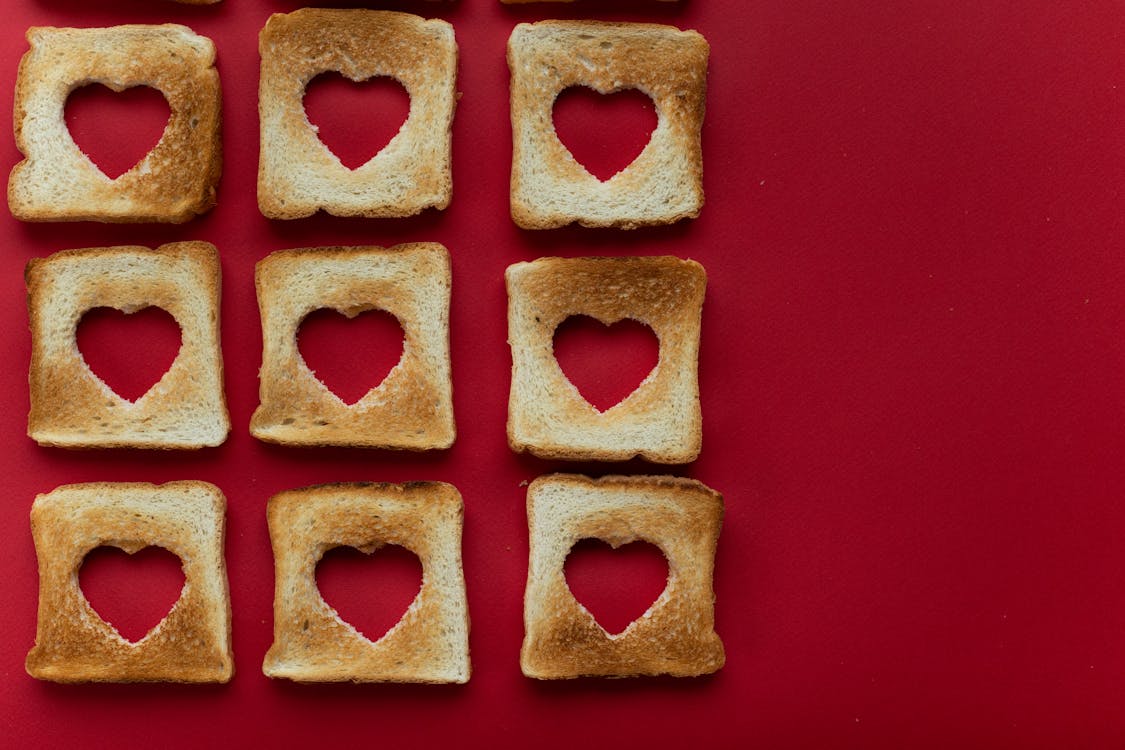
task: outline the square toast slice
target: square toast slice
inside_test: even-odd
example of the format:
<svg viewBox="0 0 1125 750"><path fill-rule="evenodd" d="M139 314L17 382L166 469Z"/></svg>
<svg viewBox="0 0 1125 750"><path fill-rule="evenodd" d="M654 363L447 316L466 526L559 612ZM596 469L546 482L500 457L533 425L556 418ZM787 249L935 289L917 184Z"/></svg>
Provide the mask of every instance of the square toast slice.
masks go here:
<svg viewBox="0 0 1125 750"><path fill-rule="evenodd" d="M264 659L263 671L267 676L303 682L384 682L467 683L470 673L468 636L469 622L461 557L463 504L455 487L441 482L413 482L404 484L345 484L323 485L279 493L268 502L268 521L275 559L274 641ZM417 555L422 565L422 586L398 623L376 642L366 638L325 602L317 587L315 569L326 551L347 545L369 553L386 544L400 545Z"/></svg>
<svg viewBox="0 0 1125 750"><path fill-rule="evenodd" d="M656 463L687 463L697 458L702 446L702 426L697 369L701 316L706 283L706 272L698 263L669 256L639 257L546 258L512 265L506 271L509 337L513 361L507 432L511 449L549 459L619 461L638 456ZM609 325L628 317L649 326L659 339L659 361L642 383L620 403L600 413L565 376L554 355L553 340L557 326L573 315L587 315Z"/></svg>
<svg viewBox="0 0 1125 750"><path fill-rule="evenodd" d="M27 33L30 49L21 60L16 84L14 117L16 144L25 158L11 170L7 197L12 215L23 221L94 221L124 223L153 222L182 223L212 208L222 163L220 130L221 104L218 74L214 66L215 50L212 41L178 24L78 29L33 26ZM158 144L132 168L111 180L78 147L67 128L63 112L71 91L94 81L117 91L136 86L149 86L163 93L171 114Z"/></svg>
<svg viewBox="0 0 1125 750"><path fill-rule="evenodd" d="M547 21L517 25L509 38L507 57L511 75L511 116L513 135L513 157L510 189L511 215L516 224L525 229L548 229L576 222L585 226L629 229L649 225L667 224L698 215L703 204L701 130L704 114L709 45L699 33L662 25L592 21ZM586 170L560 141L553 125L553 106L560 92L571 86L586 86L605 95L632 88L647 94L654 102L658 120L647 145L632 163L604 183Z"/></svg>
<svg viewBox="0 0 1125 750"><path fill-rule="evenodd" d="M183 449L220 445L231 430L223 387L223 368L219 339L220 266L216 247L204 242L178 242L153 249L131 246L68 250L28 262L25 272L32 343L29 378L31 406L27 433L41 445L71 448L138 448ZM75 340L81 316L94 307L111 307L128 313L151 306L163 308L181 327L181 348L169 369L151 389L133 403L121 397L96 376L84 360Z"/></svg>
<svg viewBox="0 0 1125 750"><path fill-rule="evenodd" d="M357 9L305 9L271 16L260 36L261 71L259 101L261 147L258 177L258 203L263 216L275 219L302 218L321 210L337 216L409 217L431 207L445 209L451 200L451 127L456 100L457 48L452 25L442 20L428 20L406 13ZM320 73L335 71L356 82L385 75L400 81L410 97L410 113L400 130L382 150L355 170L347 169L319 138L304 109L303 99L306 85Z"/></svg>
<svg viewBox="0 0 1125 750"><path fill-rule="evenodd" d="M617 677L658 675L695 676L716 672L725 662L724 646L714 630L714 598L712 582L715 550L723 516L723 497L696 480L654 476L610 476L594 479L579 475L558 474L537 478L528 488L527 502L530 539L530 558L524 610L525 638L520 653L523 674L536 679L563 679L584 676ZM619 634L609 635L571 593L565 578L564 563L575 543L588 538L599 539L615 547L641 539L660 548L669 561L669 576L666 588L646 612Z"/></svg>
<svg viewBox="0 0 1125 750"><path fill-rule="evenodd" d="M263 331L263 359L260 374L260 404L251 418L251 434L264 441L289 445L322 445L423 450L448 448L455 439L449 348L450 261L448 251L438 243L414 243L389 247L336 247L293 249L275 252L257 264L255 277ZM397 317L404 333L402 358L382 382L353 404L348 405L316 378L298 351L297 334L304 317L321 308L331 308L349 317L369 309L381 309Z"/></svg>
<svg viewBox="0 0 1125 750"><path fill-rule="evenodd" d="M40 586L36 642L26 659L27 673L38 679L59 682L228 682L233 675L230 604L224 558L225 500L218 488L200 481L180 481L157 485L141 483L95 483L66 485L37 497L31 510L31 524L39 566ZM86 555L99 546L115 546L130 554L152 545L164 548L181 558L185 581L181 595L164 619L139 641L129 642L95 612L80 589L78 573Z"/></svg>

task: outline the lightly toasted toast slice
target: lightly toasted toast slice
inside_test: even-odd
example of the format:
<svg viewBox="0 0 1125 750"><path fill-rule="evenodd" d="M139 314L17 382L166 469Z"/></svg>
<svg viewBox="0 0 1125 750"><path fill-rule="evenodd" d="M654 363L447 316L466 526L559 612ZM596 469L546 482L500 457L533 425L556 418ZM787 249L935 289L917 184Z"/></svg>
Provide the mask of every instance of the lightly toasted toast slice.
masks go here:
<svg viewBox="0 0 1125 750"><path fill-rule="evenodd" d="M509 298L508 323L513 365L507 431L509 444L515 452L529 452L541 458L572 460L621 461L637 456L658 464L687 463L697 458L702 446L702 422L697 371L701 316L707 274L699 263L667 256L641 257L546 258L510 265L505 274ZM557 326L573 315L588 315L608 325L629 317L650 327L659 339L658 363L640 385L620 403L600 413L564 375L554 354L553 339Z"/></svg>
<svg viewBox="0 0 1125 750"><path fill-rule="evenodd" d="M525 638L520 653L523 674L536 679L563 679L584 676L618 677L650 675L695 676L716 672L725 662L724 646L714 630L714 596L712 582L715 550L723 516L723 497L696 480L655 476L610 476L594 479L579 475L555 474L535 479L528 488L527 502L530 539L530 558L524 610ZM615 547L641 539L659 547L668 559L669 576L666 588L645 613L619 634L609 635L574 597L566 582L564 564L571 549L580 539L597 538Z"/></svg>
<svg viewBox="0 0 1125 750"><path fill-rule="evenodd" d="M469 622L461 557L463 510L461 496L453 486L438 482L412 482L404 484L332 484L281 492L268 503L268 520L275 561L274 639L262 666L266 676L304 682L387 682L466 683L470 677ZM325 552L344 545L369 553L388 543L401 546L416 554L422 565L422 588L397 624L375 642L364 637L325 602L317 587L315 570Z"/></svg>
<svg viewBox="0 0 1125 750"><path fill-rule="evenodd" d="M36 642L26 659L26 671L35 678L57 682L228 682L233 675L230 605L224 559L225 499L217 487L200 481L180 481L157 485L142 483L96 483L65 485L37 497L31 510L31 524L39 566L40 586ZM181 558L185 581L180 597L163 620L138 642L127 641L95 612L79 588L78 572L87 553L100 546L115 546L131 554L150 545L164 548Z"/></svg>
<svg viewBox="0 0 1125 750"><path fill-rule="evenodd" d="M548 229L577 222L585 226L629 229L649 225L667 224L698 215L703 204L701 130L704 114L709 45L699 33L662 25L592 21L547 21L517 25L509 38L507 57L511 75L511 118L513 134L513 157L510 189L511 215L516 224L525 229ZM632 163L604 183L587 171L560 141L553 125L553 105L564 88L582 85L606 95L625 89L638 89L654 101L658 121L647 145Z"/></svg>
<svg viewBox="0 0 1125 750"><path fill-rule="evenodd" d="M16 144L25 158L11 170L8 187L8 203L13 216L23 221L92 221L126 223L153 222L182 223L212 208L222 163L220 129L221 98L213 42L178 24L155 25L131 25L86 29L34 27L27 32L30 49L21 60L16 87L14 117ZM168 102L171 116L157 145L135 165L115 179L108 178L79 148L67 129L63 109L72 90L95 81L117 91L136 86L149 86L160 91Z"/></svg>
<svg viewBox="0 0 1125 750"><path fill-rule="evenodd" d="M260 403L250 422L251 433L260 440L288 445L339 446L417 450L448 449L455 439L449 348L450 261L448 251L438 243L413 243L389 247L326 247L277 251L258 263L255 276L263 333L263 353L260 374ZM385 378L354 404L347 404L318 380L301 356L297 341L298 330L306 315L327 307L349 317L370 309L384 310L397 318L404 332L402 357Z"/></svg>
<svg viewBox="0 0 1125 750"><path fill-rule="evenodd" d="M274 219L302 218L321 210L337 216L409 217L431 207L445 209L451 200L451 127L456 100L457 48L452 25L440 19L428 20L406 13L360 9L306 9L271 16L260 36L261 71L259 101L260 145L258 200L262 215ZM305 113L303 99L306 86L318 73L335 71L356 82L387 75L403 85L410 97L410 113L399 131L383 149L356 170L347 169L320 139Z"/></svg>
<svg viewBox="0 0 1125 750"><path fill-rule="evenodd" d="M31 404L27 433L41 445L71 448L135 448L186 449L220 445L231 430L223 386L223 367L219 339L220 267L216 247L204 242L178 242L153 249L131 246L68 250L28 262L25 272L32 343L29 377ZM149 391L132 403L115 393L89 369L76 344L76 331L83 314L95 307L112 307L127 313L151 306L160 307L171 315L181 327L181 348L170 368Z"/></svg>

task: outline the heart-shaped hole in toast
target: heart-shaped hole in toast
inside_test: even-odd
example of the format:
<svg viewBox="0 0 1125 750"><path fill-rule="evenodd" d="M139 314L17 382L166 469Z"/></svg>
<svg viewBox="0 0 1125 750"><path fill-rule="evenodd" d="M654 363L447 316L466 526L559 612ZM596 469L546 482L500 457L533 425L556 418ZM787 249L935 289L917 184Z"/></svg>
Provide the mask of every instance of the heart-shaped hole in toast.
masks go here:
<svg viewBox="0 0 1125 750"><path fill-rule="evenodd" d="M317 586L325 602L335 609L341 619L348 623L373 643L383 637L401 618L420 591L422 580L422 569L419 558L412 552L398 545L385 545L369 553L353 547L336 547L326 552L316 568Z"/></svg>
<svg viewBox="0 0 1125 750"><path fill-rule="evenodd" d="M132 554L114 546L101 546L90 551L83 561L79 575L79 585L88 602L101 618L115 628L121 637L134 643L142 639L165 618L181 595L185 581L181 560L167 549L155 546L144 547Z"/></svg>
<svg viewBox="0 0 1125 750"><path fill-rule="evenodd" d="M563 90L554 103L553 117L555 129L560 141L587 171L602 182L607 181L631 164L644 149L657 125L658 121L654 103L650 97L637 89L626 89L610 94L603 94L584 86L574 86Z"/></svg>
<svg viewBox="0 0 1125 750"><path fill-rule="evenodd" d="M615 548L600 539L582 539L571 549L565 563L565 573L567 584L575 598L588 610L607 633L619 634L638 618L642 616L666 588L668 579L668 563L660 549L648 542L636 541Z"/></svg>
<svg viewBox="0 0 1125 750"><path fill-rule="evenodd" d="M74 90L68 97L65 107L65 123L75 143L108 178L115 179L137 165L160 141L170 117L169 105L161 92L151 87L137 86L117 92L102 84L90 84Z"/></svg>
<svg viewBox="0 0 1125 750"><path fill-rule="evenodd" d="M562 371L583 397L598 411L603 412L618 404L632 393L654 369L659 359L659 341L651 328L635 320L626 318L608 326L589 316L577 315L566 319L556 329L554 337L554 353Z"/></svg>
<svg viewBox="0 0 1125 750"><path fill-rule="evenodd" d="M159 307L152 306L129 312L107 307L92 308L83 315L76 332L76 341L82 356L93 373L120 397L134 402L146 394L163 376L174 362L181 348L182 334L180 326L168 312Z"/></svg>
<svg viewBox="0 0 1125 750"><path fill-rule="evenodd" d="M402 358L404 343L404 334L398 319L383 310L373 309L355 312L349 316L334 309L323 308L314 311L304 318L298 330L298 349L307 366L322 383L346 404L353 405L379 385Z"/></svg>
<svg viewBox="0 0 1125 750"><path fill-rule="evenodd" d="M304 97L304 106L307 118L317 132L320 139L347 169L353 170L365 164L386 147L406 122L410 108L410 95L396 78L379 76L360 81L353 81L336 72L327 72L317 76L307 85Z"/></svg>

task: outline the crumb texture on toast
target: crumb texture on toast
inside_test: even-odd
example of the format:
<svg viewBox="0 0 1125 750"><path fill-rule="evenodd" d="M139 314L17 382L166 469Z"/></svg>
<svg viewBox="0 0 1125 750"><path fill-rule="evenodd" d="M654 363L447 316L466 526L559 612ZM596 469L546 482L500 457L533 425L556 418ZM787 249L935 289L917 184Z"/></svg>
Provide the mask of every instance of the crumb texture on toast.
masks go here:
<svg viewBox="0 0 1125 750"><path fill-rule="evenodd" d="M182 25L166 24L84 29L33 27L26 34L31 47L20 62L15 95L14 120L16 145L25 158L11 170L8 187L9 209L18 220L30 221L166 222L180 224L213 207L222 163L220 128L221 98L213 43ZM161 91L168 103L171 116L159 141L138 163L115 179L108 178L78 147L67 128L64 115L66 100L73 90L89 83L101 83L116 91L136 86L148 86Z"/></svg>
<svg viewBox="0 0 1125 750"><path fill-rule="evenodd" d="M181 481L158 485L139 483L95 483L67 485L37 497L31 510L31 524L39 565L40 587L36 641L26 660L26 671L35 678L58 682L228 682L233 674L230 603L223 551L225 527L225 500L219 489L202 481ZM148 546L161 546L181 558L185 580L181 595L164 619L139 641L127 641L95 612L79 588L78 572L87 553L100 546L115 546L131 554Z"/></svg>
<svg viewBox="0 0 1125 750"><path fill-rule="evenodd" d="M261 73L259 97L260 137L258 200L261 213L271 219L295 219L323 210L336 216L397 217L414 215L429 207L444 209L451 201L451 127L456 100L457 47L452 26L446 21L397 12L360 9L305 9L286 14L273 14L260 34ZM335 71L355 82L382 75L398 79L410 96L410 113L399 131L381 151L355 170L347 169L319 138L303 107L305 87L318 73Z"/></svg>
<svg viewBox="0 0 1125 750"><path fill-rule="evenodd" d="M404 484L340 484L316 486L279 493L268 502L268 519L275 560L274 638L262 668L267 676L303 682L388 682L463 683L469 681L469 621L461 559L463 503L455 487L441 482L413 482ZM346 545L369 553L388 543L401 546L417 554L423 569L421 589L398 623L377 641L368 640L326 603L317 588L315 570L327 550Z"/></svg>
<svg viewBox="0 0 1125 750"><path fill-rule="evenodd" d="M331 247L276 251L256 265L256 283L263 333L263 356L260 374L260 404L251 418L251 434L264 441L292 445L325 445L420 450L449 448L455 437L449 350L450 261L448 251L438 243L413 243L391 247ZM347 404L317 379L300 354L296 335L306 315L326 307L348 316L376 308L396 316L404 332L402 358L383 380L354 404Z"/></svg>
<svg viewBox="0 0 1125 750"><path fill-rule="evenodd" d="M648 257L548 258L511 265L506 272L509 337L513 361L507 433L512 450L551 459L619 461L639 456L655 463L673 464L694 461L702 447L702 430L697 367L702 307L707 274L699 263L668 256ZM628 317L651 327L659 340L659 361L642 383L620 403L602 412L589 403L566 377L555 357L553 343L556 328L573 315L587 315L609 325Z"/></svg>
<svg viewBox="0 0 1125 750"><path fill-rule="evenodd" d="M662 25L584 21L546 21L516 26L509 39L507 57L511 75L511 112L513 151L510 192L512 219L523 229L547 229L577 222L585 226L629 229L649 225L667 224L698 215L703 203L701 133L704 111L709 45L699 33ZM571 86L585 86L607 95L630 87L648 95L656 105L657 125L644 149L632 163L604 183L587 171L560 141L553 125L553 106L560 92Z"/></svg>
<svg viewBox="0 0 1125 750"><path fill-rule="evenodd" d="M723 497L696 480L662 476L610 476L594 479L579 475L557 474L538 478L528 487L527 504L530 539L530 557L524 609L525 637L521 651L521 667L526 676L539 679L563 679L584 676L620 677L650 675L697 676L718 671L725 662L724 646L714 629L714 596L712 582L715 550L723 516ZM619 634L609 635L574 597L567 584L564 569L565 559L576 542L588 538L600 539L615 547L641 539L662 549L669 562L668 586L647 611Z"/></svg>
<svg viewBox="0 0 1125 750"><path fill-rule="evenodd" d="M155 248L125 246L68 250L29 261L25 272L32 343L29 377L31 403L27 433L41 445L75 448L131 447L169 449L220 445L231 430L225 398L219 329L220 271L217 249L206 242L178 242ZM127 313L153 305L167 311L181 327L181 348L171 366L149 391L132 403L114 392L89 368L76 344L76 330L84 313L95 307L112 307Z"/></svg>

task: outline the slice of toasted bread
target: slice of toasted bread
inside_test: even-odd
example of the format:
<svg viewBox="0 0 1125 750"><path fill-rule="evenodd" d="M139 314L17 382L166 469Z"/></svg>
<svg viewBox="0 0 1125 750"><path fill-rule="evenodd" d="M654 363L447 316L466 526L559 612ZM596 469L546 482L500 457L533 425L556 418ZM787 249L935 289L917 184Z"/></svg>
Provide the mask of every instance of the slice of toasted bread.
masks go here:
<svg viewBox="0 0 1125 750"><path fill-rule="evenodd" d="M521 667L526 676L544 680L592 676L618 677L648 675L696 676L717 671L726 662L722 643L714 629L712 576L715 550L723 516L723 497L696 480L656 476L611 476L595 479L579 475L557 474L539 478L529 485L527 499L530 540L530 558L524 610L525 637L521 651ZM609 635L572 595L565 578L564 562L575 543L588 538L599 539L615 547L642 539L660 548L669 561L668 585L647 611L619 634Z"/></svg>
<svg viewBox="0 0 1125 750"><path fill-rule="evenodd" d="M448 315L451 277L448 251L438 243L414 243L389 247L332 247L277 251L256 264L256 283L263 330L263 359L260 374L260 404L251 418L251 434L264 441L292 445L325 445L420 450L449 448L455 437L450 368ZM347 404L318 380L298 352L297 332L306 315L326 307L350 317L367 310L381 309L397 317L404 333L402 358L382 382L353 404Z"/></svg>
<svg viewBox="0 0 1125 750"><path fill-rule="evenodd" d="M69 250L29 262L25 271L32 343L29 379L31 403L27 433L41 445L75 448L129 447L171 449L220 445L231 429L223 387L223 370L219 340L220 267L216 247L204 242L178 242L153 249L131 246ZM151 389L133 403L115 393L89 369L76 344L76 329L84 313L95 307L111 307L128 313L154 305L168 312L181 327L181 348L169 369Z"/></svg>
<svg viewBox="0 0 1125 750"><path fill-rule="evenodd" d="M66 485L36 498L31 511L31 524L39 565L40 586L36 642L26 659L26 671L35 678L58 682L228 682L232 676L231 617L224 558L225 500L218 488L200 481L180 481L159 485L140 483L97 483ZM115 546L130 554L149 546L160 546L181 558L185 581L181 595L164 619L139 641L129 642L95 612L79 588L78 573L86 554L100 546Z"/></svg>
<svg viewBox="0 0 1125 750"><path fill-rule="evenodd" d="M259 45L262 62L259 101L261 133L257 197L262 214L271 219L295 219L323 210L336 216L399 217L414 215L429 207L446 208L451 200L451 126L455 105L457 49L452 25L442 20L427 20L411 14L359 9L302 9L289 14L274 14L261 32ZM399 81L410 95L410 113L399 131L382 150L358 168L350 170L322 143L304 111L303 98L306 86L314 76L331 70L355 81L386 75Z"/></svg>
<svg viewBox="0 0 1125 750"><path fill-rule="evenodd" d="M577 222L585 226L629 229L647 225L666 224L698 215L703 203L701 136L709 46L700 34L663 25L590 21L546 21L516 26L508 42L508 62L511 73L511 116L513 132L513 156L510 191L512 219L523 229L546 229ZM631 164L604 183L588 172L560 141L553 125L553 104L562 90L579 84L605 94L637 88L654 100L658 121L647 145Z"/></svg>
<svg viewBox="0 0 1125 750"><path fill-rule="evenodd" d="M267 676L303 682L387 682L466 683L469 678L469 622L461 557L463 503L455 487L441 482L413 482L404 484L332 484L282 492L268 502L268 521L275 559L274 641L264 659L263 671ZM317 587L315 572L320 560L329 549L347 545L369 553L387 544L399 545L416 554L422 564L422 584L418 594L398 623L376 642L364 637L324 601Z"/></svg>
<svg viewBox="0 0 1125 750"><path fill-rule="evenodd" d="M215 205L215 190L221 172L220 93L213 42L181 25L167 24L157 26L135 25L86 29L34 27L27 32L30 50L21 60L16 88L14 117L16 145L26 158L12 169L8 187L9 208L17 219L28 221L185 222ZM67 129L63 111L71 90L95 81L117 91L136 86L148 86L161 91L168 103L171 116L158 144L131 169L111 180L78 147Z"/></svg>
<svg viewBox="0 0 1125 750"><path fill-rule="evenodd" d="M507 433L511 449L553 459L617 461L639 456L655 463L685 463L696 459L701 449L702 435L697 368L701 313L707 278L702 267L694 261L663 257L548 258L516 264L506 270L509 337L513 362ZM563 372L554 356L553 339L556 328L570 316L587 315L609 325L628 317L651 327L659 340L659 359L653 370L628 397L602 413L586 401Z"/></svg>

